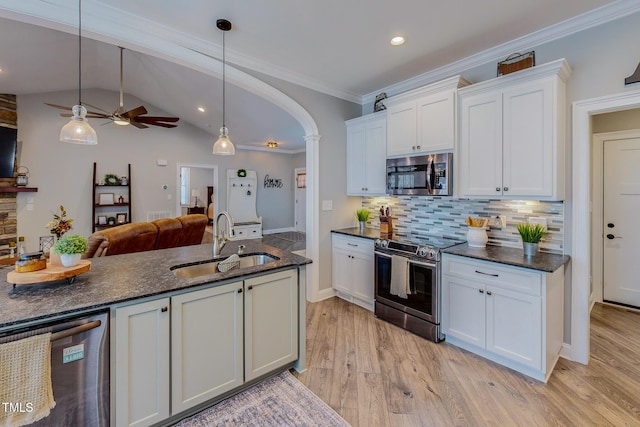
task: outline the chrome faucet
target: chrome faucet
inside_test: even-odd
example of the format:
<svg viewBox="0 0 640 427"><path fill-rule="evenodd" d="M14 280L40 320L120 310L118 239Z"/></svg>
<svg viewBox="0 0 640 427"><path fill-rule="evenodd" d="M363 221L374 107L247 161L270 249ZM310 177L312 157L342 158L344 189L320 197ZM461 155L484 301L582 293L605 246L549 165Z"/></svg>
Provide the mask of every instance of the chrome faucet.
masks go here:
<svg viewBox="0 0 640 427"><path fill-rule="evenodd" d="M230 215L227 211L220 211L217 215L215 220L213 224L214 227L213 232L213 256L214 258L220 255L220 253L226 242L229 238L235 236L234 226L234 222ZM227 221L227 225L229 230L229 236L225 236L223 231L218 236L218 223L221 216L225 217Z"/></svg>

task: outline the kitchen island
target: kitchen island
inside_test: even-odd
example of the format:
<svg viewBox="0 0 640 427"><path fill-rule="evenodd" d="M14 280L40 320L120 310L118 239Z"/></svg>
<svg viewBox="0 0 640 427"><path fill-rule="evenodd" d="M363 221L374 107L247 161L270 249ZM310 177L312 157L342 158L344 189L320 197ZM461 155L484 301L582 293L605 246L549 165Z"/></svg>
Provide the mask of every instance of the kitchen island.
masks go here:
<svg viewBox="0 0 640 427"><path fill-rule="evenodd" d="M212 257L212 245L198 245L92 259L92 270L76 277L72 284L65 281L15 286L5 281L8 268L1 270L4 288L0 293L0 333L35 327L41 324L103 311L109 312L110 345L111 425L169 425L244 389L269 376L291 367L304 371L305 349L305 266L312 260L254 241L228 242L221 253L224 258L236 253L239 244L245 245L244 254L268 254L277 258L263 264L233 269L223 273L207 273L189 278L178 278L174 267L209 261Z"/></svg>

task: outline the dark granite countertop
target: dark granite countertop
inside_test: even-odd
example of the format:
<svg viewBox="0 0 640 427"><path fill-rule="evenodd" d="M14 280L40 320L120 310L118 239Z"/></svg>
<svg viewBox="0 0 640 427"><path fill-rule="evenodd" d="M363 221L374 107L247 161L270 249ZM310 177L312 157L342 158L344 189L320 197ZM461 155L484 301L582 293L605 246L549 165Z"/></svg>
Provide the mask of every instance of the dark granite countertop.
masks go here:
<svg viewBox="0 0 640 427"><path fill-rule="evenodd" d="M442 250L445 253L500 263L520 267L546 272L553 272L565 264L570 260L570 256L543 252L538 252L535 256L529 257L524 256L523 249L487 245L487 248L476 248L470 247L465 243Z"/></svg>
<svg viewBox="0 0 640 427"><path fill-rule="evenodd" d="M207 244L135 253L131 254L92 258L92 270L77 276L73 283L69 284L66 280L46 283L14 286L6 282L6 275L13 267L0 269L0 329L16 326L21 323L43 320L49 317L108 307L115 304L215 282L224 282L234 278L298 266L311 263L310 259L263 244L259 239L228 242L222 252L222 256L228 256L236 252L239 244L245 244L245 253L265 252L278 256L280 260L267 264L189 279L177 279L169 267L183 264L212 259L212 244Z"/></svg>
<svg viewBox="0 0 640 427"><path fill-rule="evenodd" d="M336 229L331 231L334 233L341 234L350 236L371 239L373 240L381 237L380 230L375 228L366 228L361 233L359 227L349 227L351 228Z"/></svg>

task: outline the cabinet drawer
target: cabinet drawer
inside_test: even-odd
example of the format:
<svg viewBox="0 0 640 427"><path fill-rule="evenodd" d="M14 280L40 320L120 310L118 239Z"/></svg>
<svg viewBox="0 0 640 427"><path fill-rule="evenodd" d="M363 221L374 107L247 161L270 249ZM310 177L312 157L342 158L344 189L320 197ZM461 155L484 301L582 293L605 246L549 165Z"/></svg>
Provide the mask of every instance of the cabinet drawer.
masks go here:
<svg viewBox="0 0 640 427"><path fill-rule="evenodd" d="M261 225L257 224L258 225L238 226L234 227L235 235L234 239L243 239L258 238L262 237L262 232Z"/></svg>
<svg viewBox="0 0 640 427"><path fill-rule="evenodd" d="M372 254L374 249L374 241L370 239L361 238L348 236L334 233L332 236L332 247L335 249L340 249L345 250L349 252L356 252L364 254Z"/></svg>
<svg viewBox="0 0 640 427"><path fill-rule="evenodd" d="M542 277L540 273L514 267L510 267L497 263L449 255L446 255L443 260L443 274L456 277L468 279L496 286L537 296L541 295L541 291Z"/></svg>

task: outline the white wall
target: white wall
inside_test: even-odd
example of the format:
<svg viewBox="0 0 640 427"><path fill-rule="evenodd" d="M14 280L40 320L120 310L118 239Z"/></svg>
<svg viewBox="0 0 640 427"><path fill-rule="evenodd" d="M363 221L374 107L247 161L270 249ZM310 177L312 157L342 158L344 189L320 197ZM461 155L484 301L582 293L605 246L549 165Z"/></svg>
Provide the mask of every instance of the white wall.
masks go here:
<svg viewBox="0 0 640 427"><path fill-rule="evenodd" d="M219 186L226 182L226 168L256 169L261 180L266 174L282 177L290 190L293 177L292 155L237 150L237 155L232 157L212 156L211 149L215 137L184 122L174 129L154 127L142 130L131 127L120 127L96 118L90 121L99 136L98 146L82 146L58 142L59 129L69 120L59 116L59 110L46 106L44 102L71 106L77 102L77 91L51 93L17 96L19 137L22 144L20 163L30 168L29 186L38 187L38 193L24 193L18 195L18 234L25 237L28 250L37 250L39 236L49 235L45 225L61 203L74 221L73 232L87 236L91 233L92 164L98 162L98 178L106 173L126 175L127 164L131 162L131 178L133 202L132 219L136 222L146 220L146 211L175 210L177 193L176 182L177 163L208 164L219 166ZM258 211L264 218L265 229L294 227L292 191L267 191L260 187L258 191ZM108 110L118 105L118 93L109 91L84 89L83 100ZM150 115L166 114L145 102L126 95L127 106L146 105ZM220 199L221 209L226 208L226 190L221 189ZM168 166L156 166L157 159L168 159ZM34 210L27 210L27 199L33 197Z"/></svg>

